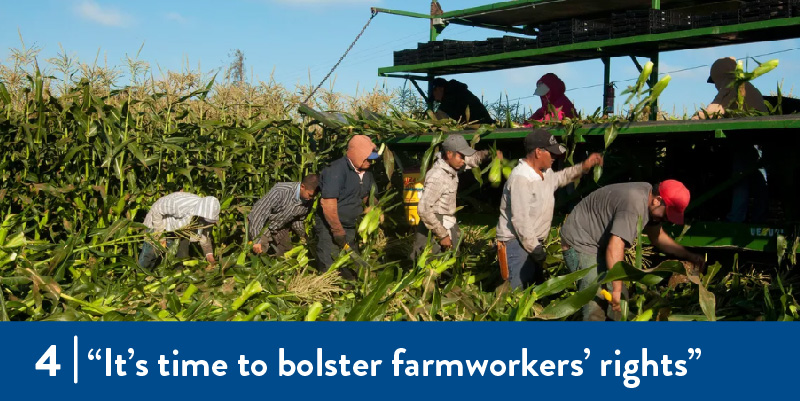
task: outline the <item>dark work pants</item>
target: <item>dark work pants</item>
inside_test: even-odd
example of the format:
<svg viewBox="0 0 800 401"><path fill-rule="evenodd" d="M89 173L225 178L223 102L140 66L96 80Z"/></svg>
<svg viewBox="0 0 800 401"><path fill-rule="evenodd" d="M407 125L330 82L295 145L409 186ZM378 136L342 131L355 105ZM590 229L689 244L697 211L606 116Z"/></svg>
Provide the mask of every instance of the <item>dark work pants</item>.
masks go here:
<svg viewBox="0 0 800 401"><path fill-rule="evenodd" d="M317 269L321 272L327 272L333 263L335 256L339 254L341 248L334 243L330 227L320 216L315 216L315 231L317 238ZM353 250L358 250L356 240L356 228L344 228L346 236L346 241ZM341 272L343 277L348 278L347 276L353 272L349 269L349 271Z"/></svg>
<svg viewBox="0 0 800 401"><path fill-rule="evenodd" d="M274 255L277 257L283 256L283 254L292 249L291 234L290 229L283 229L271 233L271 239L268 244L274 251Z"/></svg>
<svg viewBox="0 0 800 401"><path fill-rule="evenodd" d="M138 259L139 266L145 269L152 269L156 267L161 258L157 253L154 247L149 242L145 241L142 246L142 249ZM189 247L190 243L188 239L182 239L179 240L178 248L176 256L180 259L187 258L189 254ZM166 242L166 248L170 248L175 240L169 238Z"/></svg>

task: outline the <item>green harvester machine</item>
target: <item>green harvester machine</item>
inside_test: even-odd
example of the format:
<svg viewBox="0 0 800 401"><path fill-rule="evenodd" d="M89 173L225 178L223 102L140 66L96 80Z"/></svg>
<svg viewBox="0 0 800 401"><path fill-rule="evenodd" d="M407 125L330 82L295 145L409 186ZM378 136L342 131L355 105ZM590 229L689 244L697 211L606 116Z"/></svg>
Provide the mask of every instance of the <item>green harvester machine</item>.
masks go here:
<svg viewBox="0 0 800 401"><path fill-rule="evenodd" d="M663 52L716 47L732 44L800 38L800 2L783 0L735 1L652 0L519 0L494 3L467 9L443 12L438 2L432 2L430 14L376 8L372 11L430 20L430 41L416 48L394 52L394 65L378 69L379 76L409 79L425 98L430 100L430 84L434 77L599 59L604 65L603 113L613 114L613 84L610 80L611 60L631 61L641 70L640 59L649 59L654 65L648 85L658 82L659 55ZM627 122L619 131L615 142L607 149L603 177L596 183L587 175L571 193L560 193L557 214L567 213L580 197L605 184L629 181L658 182L669 177L683 181L693 193L685 227L672 227L672 233L685 247L724 248L776 252L779 236L787 239L790 247L800 228L800 197L798 193L798 170L800 166L800 115L789 110L764 116L701 120L666 120L658 117L657 103L650 111L650 121ZM501 190L478 186L470 174L463 174L462 185L474 188L470 195L491 204L487 207L473 207L469 201L459 215L465 224L496 224ZM765 172L768 178L766 187L748 185L751 216L755 207L753 198L769 199L759 220L733 223L726 220L734 188ZM522 157L521 142L531 128L494 128L480 138L482 144L495 142L511 158ZM576 143L576 162L591 151L603 151L606 124L582 124L572 135ZM441 41L437 38L449 24L473 26L513 34L481 41ZM392 149L414 153L428 148L434 135L423 133L393 140ZM764 153L761 162L745 163L746 168L733 169L733 160L749 158L736 152L754 149L755 144ZM414 186L414 174L404 178L408 190ZM550 127L555 135L566 135L564 128ZM427 97L417 82L427 83ZM469 141L476 131L462 131ZM531 89L539 77L531 77ZM794 99L782 99L788 105Z"/></svg>

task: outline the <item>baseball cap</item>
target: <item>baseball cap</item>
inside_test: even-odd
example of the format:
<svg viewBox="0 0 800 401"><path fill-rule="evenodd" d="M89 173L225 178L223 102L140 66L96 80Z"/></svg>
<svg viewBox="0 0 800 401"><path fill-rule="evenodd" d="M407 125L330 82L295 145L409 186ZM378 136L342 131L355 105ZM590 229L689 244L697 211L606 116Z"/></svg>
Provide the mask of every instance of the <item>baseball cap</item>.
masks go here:
<svg viewBox="0 0 800 401"><path fill-rule="evenodd" d="M475 149L471 148L462 135L454 134L447 137L442 144L443 150L447 151L451 151L458 152L466 156L471 156L476 152Z"/></svg>
<svg viewBox="0 0 800 401"><path fill-rule="evenodd" d="M542 128L533 129L533 132L527 135L524 141L526 153L529 153L538 148L544 148L554 155L559 156L565 154L566 148L559 144L553 136L546 130Z"/></svg>
<svg viewBox="0 0 800 401"><path fill-rule="evenodd" d="M549 92L550 88L545 84L540 82L541 83L538 83L534 93L535 96L544 96Z"/></svg>
<svg viewBox="0 0 800 401"><path fill-rule="evenodd" d="M690 191L679 181L670 179L660 183L658 189L659 195L663 200L666 206L666 214L667 220L674 224L684 225L684 212L690 201Z"/></svg>

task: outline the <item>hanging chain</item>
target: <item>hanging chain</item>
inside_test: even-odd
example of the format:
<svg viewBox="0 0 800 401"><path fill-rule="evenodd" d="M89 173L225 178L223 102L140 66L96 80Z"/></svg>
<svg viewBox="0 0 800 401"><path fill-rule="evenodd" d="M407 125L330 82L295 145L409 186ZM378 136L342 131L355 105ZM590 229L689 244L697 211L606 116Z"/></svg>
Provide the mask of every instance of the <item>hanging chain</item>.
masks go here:
<svg viewBox="0 0 800 401"><path fill-rule="evenodd" d="M337 62L322 80L311 92L308 96L303 103L307 103L330 76L335 70L351 50L370 24L372 20L378 13L374 8L371 11L371 15L369 19L360 32L344 53Z"/></svg>

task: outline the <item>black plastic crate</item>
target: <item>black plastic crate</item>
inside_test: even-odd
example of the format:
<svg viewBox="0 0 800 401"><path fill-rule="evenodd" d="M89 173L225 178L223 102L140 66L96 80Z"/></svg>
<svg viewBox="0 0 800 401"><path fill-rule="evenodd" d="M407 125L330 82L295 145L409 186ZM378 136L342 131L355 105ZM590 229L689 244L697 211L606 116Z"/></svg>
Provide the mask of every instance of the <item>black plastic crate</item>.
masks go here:
<svg viewBox="0 0 800 401"><path fill-rule="evenodd" d="M492 54L491 48L488 42L489 41L476 41L478 42L474 42L473 49L473 56L482 56Z"/></svg>
<svg viewBox="0 0 800 401"><path fill-rule="evenodd" d="M491 53L502 53L504 50L504 39L502 38L488 38L487 43L490 49Z"/></svg>
<svg viewBox="0 0 800 401"><path fill-rule="evenodd" d="M409 65L416 64L418 59L417 54L417 50L413 49L408 49L406 50L394 51L394 66L401 65Z"/></svg>
<svg viewBox="0 0 800 401"><path fill-rule="evenodd" d="M792 16L792 5L790 1L786 0L754 0L743 3L739 10L739 18L740 22L750 22L780 18L788 18Z"/></svg>
<svg viewBox="0 0 800 401"><path fill-rule="evenodd" d="M450 60L467 57L472 57L473 53L473 42L462 41L458 40L443 40L442 45L444 49L444 56L446 60Z"/></svg>
<svg viewBox="0 0 800 401"><path fill-rule="evenodd" d="M714 12L709 15L692 16L692 28L701 28L715 26L720 26L737 24L739 21L739 11L727 11L723 12Z"/></svg>
<svg viewBox="0 0 800 401"><path fill-rule="evenodd" d="M692 16L675 11L647 9L648 10L630 10L623 13L612 13L611 33L612 37L619 37L644 34L668 32L692 28Z"/></svg>
<svg viewBox="0 0 800 401"><path fill-rule="evenodd" d="M609 38L609 26L605 24L592 21L586 21L575 19L569 19L542 25L538 27L539 32L537 36L540 47L543 44L550 46L551 45L567 44L577 42L591 40L601 40Z"/></svg>
<svg viewBox="0 0 800 401"><path fill-rule="evenodd" d="M519 37L509 36L503 36L503 51L515 51L529 49L534 49L538 47L536 39L532 39Z"/></svg>
<svg viewBox="0 0 800 401"><path fill-rule="evenodd" d="M424 63L445 60L444 46L442 42L435 41L433 42L419 43L417 51L418 57L418 63Z"/></svg>

